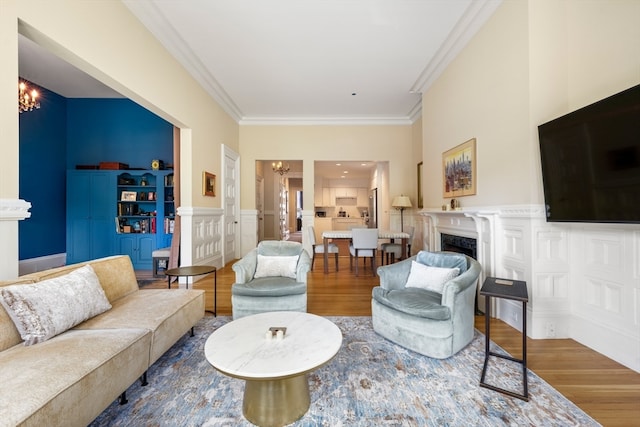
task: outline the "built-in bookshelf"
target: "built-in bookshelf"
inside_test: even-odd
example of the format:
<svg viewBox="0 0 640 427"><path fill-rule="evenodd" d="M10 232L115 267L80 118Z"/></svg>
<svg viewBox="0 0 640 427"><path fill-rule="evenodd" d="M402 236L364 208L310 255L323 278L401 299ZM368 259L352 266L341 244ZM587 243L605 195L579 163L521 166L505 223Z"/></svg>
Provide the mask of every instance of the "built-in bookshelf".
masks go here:
<svg viewBox="0 0 640 427"><path fill-rule="evenodd" d="M165 234L173 234L174 230L175 222L175 213L174 190L174 174L169 174L164 177L164 214L163 229Z"/></svg>
<svg viewBox="0 0 640 427"><path fill-rule="evenodd" d="M158 201L158 193L156 184L157 178L153 173L144 173L140 175L136 175L129 173L123 173L118 175L117 180L117 203L116 232L128 234L130 233L155 234L157 229Z"/></svg>
<svg viewBox="0 0 640 427"><path fill-rule="evenodd" d="M170 246L175 218L175 208L173 186L173 170L69 170L67 174L67 262L74 263L111 255L121 254L130 256L135 269L152 269L152 250Z"/></svg>

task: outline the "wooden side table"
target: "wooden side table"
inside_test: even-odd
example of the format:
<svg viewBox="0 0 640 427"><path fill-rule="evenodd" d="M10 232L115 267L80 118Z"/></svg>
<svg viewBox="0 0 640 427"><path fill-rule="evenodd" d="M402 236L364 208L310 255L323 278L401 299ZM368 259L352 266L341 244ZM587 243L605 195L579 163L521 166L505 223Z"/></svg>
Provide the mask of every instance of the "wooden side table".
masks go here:
<svg viewBox="0 0 640 427"><path fill-rule="evenodd" d="M528 294L526 282L516 280L487 277L480 291L480 295L485 295L485 357L484 364L480 381L480 386L486 388L496 391L527 401L529 400L528 393L527 359L526 352L526 322L527 314L526 307L528 300ZM491 297L522 301L522 359L519 359L490 351L490 301ZM494 356L515 362L522 365L523 377L523 394L516 393L493 385L488 384L484 381L490 356Z"/></svg>
<svg viewBox="0 0 640 427"><path fill-rule="evenodd" d="M186 277L186 287L189 288L189 277L204 275L214 273L214 311L204 309L206 310L204 311L212 313L216 318L217 304L217 269L213 266L200 265L198 266L185 266L166 270L165 274L168 280L168 288L171 288L171 277Z"/></svg>

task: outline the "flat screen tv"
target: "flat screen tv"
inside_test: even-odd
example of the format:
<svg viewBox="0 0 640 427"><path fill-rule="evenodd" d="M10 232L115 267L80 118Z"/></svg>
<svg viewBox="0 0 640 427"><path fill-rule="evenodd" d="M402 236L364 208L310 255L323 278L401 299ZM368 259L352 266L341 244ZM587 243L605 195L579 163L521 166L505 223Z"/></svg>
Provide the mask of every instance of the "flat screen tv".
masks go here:
<svg viewBox="0 0 640 427"><path fill-rule="evenodd" d="M547 221L560 222L640 223L640 84L624 91L538 126L544 194Z"/></svg>

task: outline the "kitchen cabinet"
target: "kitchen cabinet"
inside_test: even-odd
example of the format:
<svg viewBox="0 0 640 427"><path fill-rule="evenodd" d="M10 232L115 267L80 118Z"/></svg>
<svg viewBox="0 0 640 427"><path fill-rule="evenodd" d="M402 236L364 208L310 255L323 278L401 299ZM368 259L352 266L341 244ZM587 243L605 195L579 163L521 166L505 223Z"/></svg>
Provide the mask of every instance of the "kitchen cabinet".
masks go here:
<svg viewBox="0 0 640 427"><path fill-rule="evenodd" d="M350 230L354 228L365 227L363 218L351 218L332 218L332 226L333 230Z"/></svg>
<svg viewBox="0 0 640 427"><path fill-rule="evenodd" d="M357 200L356 205L359 207L368 207L369 205L369 190L365 188L358 188L357 191Z"/></svg>
<svg viewBox="0 0 640 427"><path fill-rule="evenodd" d="M332 188L323 188L323 200L324 206L330 207L334 207L336 204L335 199L335 195Z"/></svg>
<svg viewBox="0 0 640 427"><path fill-rule="evenodd" d="M317 207L335 207L335 196L334 189L326 187L327 188L322 188L315 191L314 198L314 205Z"/></svg>
<svg viewBox="0 0 640 427"><path fill-rule="evenodd" d="M357 196L357 188L335 188L335 197L338 198L356 198Z"/></svg>
<svg viewBox="0 0 640 427"><path fill-rule="evenodd" d="M322 207L323 205L323 189L321 188L315 188L314 191L314 206L317 207Z"/></svg>

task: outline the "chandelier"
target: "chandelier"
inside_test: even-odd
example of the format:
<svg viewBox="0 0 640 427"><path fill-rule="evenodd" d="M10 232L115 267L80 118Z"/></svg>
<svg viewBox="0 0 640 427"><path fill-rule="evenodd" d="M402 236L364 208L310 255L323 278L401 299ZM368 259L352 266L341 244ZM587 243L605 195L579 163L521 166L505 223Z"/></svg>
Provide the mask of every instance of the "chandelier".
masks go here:
<svg viewBox="0 0 640 427"><path fill-rule="evenodd" d="M290 169L289 164L285 164L284 165L282 161L280 161L276 163L272 163L272 168L275 173L279 173L281 175L288 173Z"/></svg>
<svg viewBox="0 0 640 427"><path fill-rule="evenodd" d="M39 93L34 89L30 91L25 82L19 82L18 101L18 105L19 113L22 113L26 111L31 111L35 108L36 109L40 109L40 104L37 98Z"/></svg>

